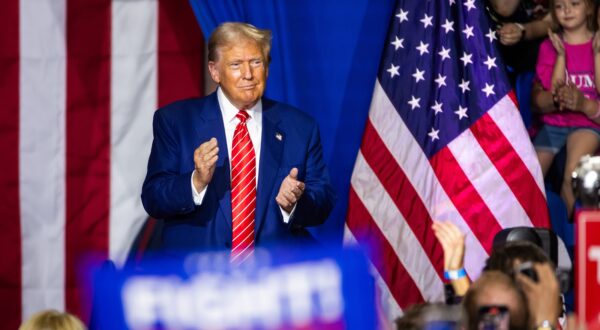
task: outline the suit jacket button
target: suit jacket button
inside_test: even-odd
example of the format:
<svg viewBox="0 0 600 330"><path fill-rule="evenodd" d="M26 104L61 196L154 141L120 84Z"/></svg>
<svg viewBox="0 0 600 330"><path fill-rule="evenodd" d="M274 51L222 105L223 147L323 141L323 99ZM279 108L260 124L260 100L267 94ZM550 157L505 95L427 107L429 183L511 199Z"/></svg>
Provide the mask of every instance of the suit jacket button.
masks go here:
<svg viewBox="0 0 600 330"><path fill-rule="evenodd" d="M231 242L225 242L225 247L230 248L231 248Z"/></svg>

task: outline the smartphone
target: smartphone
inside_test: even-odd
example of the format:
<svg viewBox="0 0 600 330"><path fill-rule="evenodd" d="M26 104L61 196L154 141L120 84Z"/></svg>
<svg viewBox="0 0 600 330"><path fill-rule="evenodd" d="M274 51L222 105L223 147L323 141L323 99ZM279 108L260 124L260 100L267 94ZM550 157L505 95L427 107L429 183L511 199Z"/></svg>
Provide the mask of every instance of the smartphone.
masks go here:
<svg viewBox="0 0 600 330"><path fill-rule="evenodd" d="M483 306L479 309L478 314L478 330L509 330L510 326L510 315L507 307L502 305L493 305L491 306Z"/></svg>

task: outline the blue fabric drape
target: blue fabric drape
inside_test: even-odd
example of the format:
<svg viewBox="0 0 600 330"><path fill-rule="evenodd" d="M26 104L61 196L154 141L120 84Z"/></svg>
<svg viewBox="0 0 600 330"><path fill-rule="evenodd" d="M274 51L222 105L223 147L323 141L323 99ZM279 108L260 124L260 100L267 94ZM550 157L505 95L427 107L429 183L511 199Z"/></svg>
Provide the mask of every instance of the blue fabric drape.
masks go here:
<svg viewBox="0 0 600 330"><path fill-rule="evenodd" d="M270 29L273 33L272 61L270 67L266 93L267 97L293 105L313 116L319 122L325 157L338 198L336 206L326 225L311 230L322 242L337 243L341 242L346 211L351 174L361 140L376 77L377 70L386 32L395 1L350 0L346 1L318 0L189 0L206 39L217 25L227 21L244 21L261 28Z"/></svg>

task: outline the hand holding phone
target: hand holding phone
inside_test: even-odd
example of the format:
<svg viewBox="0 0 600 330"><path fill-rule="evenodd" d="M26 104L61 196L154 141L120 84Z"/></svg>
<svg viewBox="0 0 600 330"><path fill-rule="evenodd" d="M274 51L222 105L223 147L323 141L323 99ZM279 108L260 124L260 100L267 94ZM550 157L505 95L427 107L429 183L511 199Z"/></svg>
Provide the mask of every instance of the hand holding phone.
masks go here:
<svg viewBox="0 0 600 330"><path fill-rule="evenodd" d="M528 261L520 264L515 267L515 269L517 273L521 273L527 276L535 282L538 282L538 277L537 272L536 272L532 262Z"/></svg>

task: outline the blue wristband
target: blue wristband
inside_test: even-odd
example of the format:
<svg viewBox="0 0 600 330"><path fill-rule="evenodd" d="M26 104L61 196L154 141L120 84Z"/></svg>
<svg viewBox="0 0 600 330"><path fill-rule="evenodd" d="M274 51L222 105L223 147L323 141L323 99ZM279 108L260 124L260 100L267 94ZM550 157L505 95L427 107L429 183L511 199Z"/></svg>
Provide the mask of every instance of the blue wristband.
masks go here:
<svg viewBox="0 0 600 330"><path fill-rule="evenodd" d="M467 274L464 268L460 268L462 269L454 270L448 270L444 271L444 278L447 280L457 280L459 279L467 276Z"/></svg>

